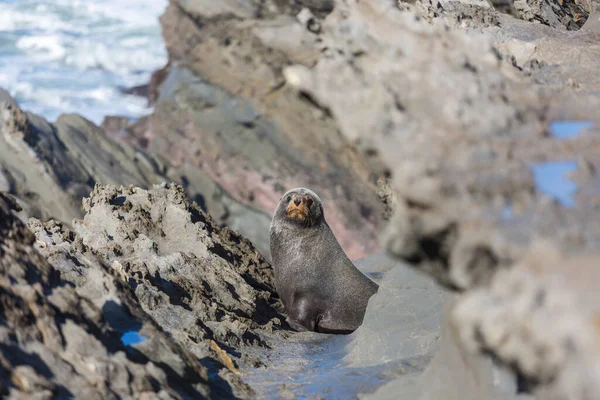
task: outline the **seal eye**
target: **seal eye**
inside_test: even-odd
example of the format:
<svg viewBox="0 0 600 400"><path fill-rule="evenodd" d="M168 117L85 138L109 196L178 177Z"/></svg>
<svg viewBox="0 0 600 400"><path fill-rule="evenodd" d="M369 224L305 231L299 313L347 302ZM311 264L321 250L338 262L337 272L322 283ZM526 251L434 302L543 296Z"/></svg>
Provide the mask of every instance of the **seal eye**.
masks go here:
<svg viewBox="0 0 600 400"><path fill-rule="evenodd" d="M309 197L306 201L307 208L308 207L310 208L312 206L313 202L314 201L310 198Z"/></svg>
<svg viewBox="0 0 600 400"><path fill-rule="evenodd" d="M286 201L288 204L290 202L292 198L290 197L292 196L287 196Z"/></svg>

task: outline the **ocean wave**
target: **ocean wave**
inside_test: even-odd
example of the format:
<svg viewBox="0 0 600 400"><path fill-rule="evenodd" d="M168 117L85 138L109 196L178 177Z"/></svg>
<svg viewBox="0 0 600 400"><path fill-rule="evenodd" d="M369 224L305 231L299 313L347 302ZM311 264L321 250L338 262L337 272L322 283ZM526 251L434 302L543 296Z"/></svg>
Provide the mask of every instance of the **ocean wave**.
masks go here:
<svg viewBox="0 0 600 400"><path fill-rule="evenodd" d="M143 99L123 94L119 89L146 83L151 73L165 64L167 59L158 18L167 6L167 0L22 0L0 2L0 85L9 91L23 107L51 119L56 118L59 112L77 112L99 124L105 115L121 115L135 117L151 112Z"/></svg>

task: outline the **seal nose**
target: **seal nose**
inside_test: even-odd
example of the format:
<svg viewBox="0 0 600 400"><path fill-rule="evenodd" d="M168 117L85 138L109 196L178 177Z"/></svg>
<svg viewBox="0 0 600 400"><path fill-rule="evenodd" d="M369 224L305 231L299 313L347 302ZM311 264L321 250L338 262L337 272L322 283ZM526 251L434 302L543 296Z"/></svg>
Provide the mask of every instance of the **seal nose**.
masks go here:
<svg viewBox="0 0 600 400"><path fill-rule="evenodd" d="M294 202L296 206L300 205L301 201L301 200L297 198L293 200L295 201Z"/></svg>

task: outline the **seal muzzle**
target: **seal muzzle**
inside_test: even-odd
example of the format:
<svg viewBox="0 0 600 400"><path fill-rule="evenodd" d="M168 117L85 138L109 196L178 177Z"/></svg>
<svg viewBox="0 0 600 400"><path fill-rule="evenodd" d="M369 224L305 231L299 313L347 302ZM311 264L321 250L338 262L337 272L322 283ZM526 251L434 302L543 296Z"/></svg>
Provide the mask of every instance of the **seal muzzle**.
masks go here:
<svg viewBox="0 0 600 400"><path fill-rule="evenodd" d="M292 194L290 199L286 208L286 213L289 218L298 220L299 221L304 221L309 219L310 213L310 208L314 202L310 196L297 194Z"/></svg>

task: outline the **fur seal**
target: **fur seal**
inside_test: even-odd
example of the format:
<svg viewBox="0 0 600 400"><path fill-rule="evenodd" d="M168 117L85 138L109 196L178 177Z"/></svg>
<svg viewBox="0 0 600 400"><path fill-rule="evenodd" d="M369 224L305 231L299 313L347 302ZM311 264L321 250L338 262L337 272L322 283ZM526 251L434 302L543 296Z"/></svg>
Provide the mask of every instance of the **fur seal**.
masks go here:
<svg viewBox="0 0 600 400"><path fill-rule="evenodd" d="M346 334L354 331L361 325L369 298L378 291L378 285L362 273L348 258L325 220L322 202L314 192L305 188L298 188L287 191L278 204L270 226L270 247L273 263L276 289L283 302L288 316L287 321L295 330Z"/></svg>

